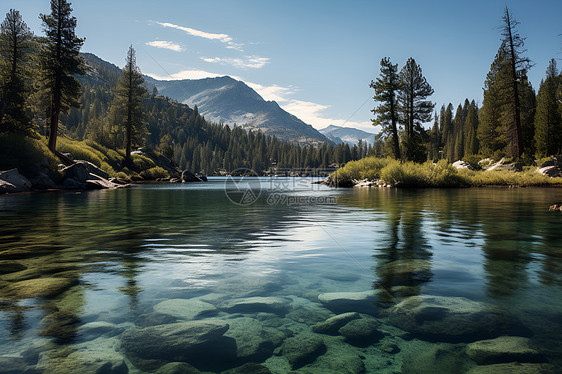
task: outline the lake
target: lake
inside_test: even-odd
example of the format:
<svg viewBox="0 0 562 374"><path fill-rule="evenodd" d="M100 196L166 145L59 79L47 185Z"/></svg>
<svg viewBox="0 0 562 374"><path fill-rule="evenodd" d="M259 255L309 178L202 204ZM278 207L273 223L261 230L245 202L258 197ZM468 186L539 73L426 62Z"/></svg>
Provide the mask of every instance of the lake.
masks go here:
<svg viewBox="0 0 562 374"><path fill-rule="evenodd" d="M547 211L550 204L562 200L562 190L549 188L397 189L332 189L303 178L210 178L210 182L197 184L142 184L129 189L80 192L54 192L0 196L0 372L91 373L198 372L183 361L202 371L219 372L247 365L235 372L370 373L480 372L487 364L511 372L514 361L531 370L562 371L562 214ZM474 343L491 338L493 343ZM487 351L486 344L500 347Z"/></svg>

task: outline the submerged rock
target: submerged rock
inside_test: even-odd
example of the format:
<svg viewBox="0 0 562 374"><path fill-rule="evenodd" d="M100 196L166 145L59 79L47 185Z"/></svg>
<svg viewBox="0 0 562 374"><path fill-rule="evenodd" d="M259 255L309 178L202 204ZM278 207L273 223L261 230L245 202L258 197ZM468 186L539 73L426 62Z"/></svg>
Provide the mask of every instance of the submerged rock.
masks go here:
<svg viewBox="0 0 562 374"><path fill-rule="evenodd" d="M171 362L159 368L154 374L200 374L201 372L196 368L184 362Z"/></svg>
<svg viewBox="0 0 562 374"><path fill-rule="evenodd" d="M139 369L148 371L154 370L166 362L187 362L202 370L213 370L227 362L232 361L236 356L236 343L234 339L222 335L230 328L226 322L217 320L211 321L193 321L148 327L140 329L136 328L127 329L121 337L122 349L131 360Z"/></svg>
<svg viewBox="0 0 562 374"><path fill-rule="evenodd" d="M479 366L475 367L468 372L468 374L502 374L506 373L513 374L541 374L550 373L554 374L556 372L550 365L544 364L523 363L513 362L514 363L509 363L489 365Z"/></svg>
<svg viewBox="0 0 562 374"><path fill-rule="evenodd" d="M95 321L93 322L87 323L83 325L79 328L79 333L84 339L89 340L94 339L92 338L97 338L103 335L113 333L110 335L116 335L115 330L117 330L117 326L113 323L102 321Z"/></svg>
<svg viewBox="0 0 562 374"><path fill-rule="evenodd" d="M277 297L251 297L247 298L243 298L226 301L219 305L219 308L230 313L251 313L266 312L278 314L283 314L287 312L290 306L286 299Z"/></svg>
<svg viewBox="0 0 562 374"><path fill-rule="evenodd" d="M226 279L216 287L215 292L227 295L231 295L231 297L240 297L240 298L257 296L268 295L275 291L279 290L281 287L279 282L274 282L270 277L262 276L256 276L238 275Z"/></svg>
<svg viewBox="0 0 562 374"><path fill-rule="evenodd" d="M297 369L307 364L312 362L326 351L326 347L322 339L318 335L307 334L303 333L291 338L286 339L283 344L281 352L287 359L293 369Z"/></svg>
<svg viewBox="0 0 562 374"><path fill-rule="evenodd" d="M259 362L263 361L272 355L274 350L283 340L286 336L280 331L275 329L265 328L257 319L243 317L228 320L230 328L224 335L236 339L237 352L236 355L239 360Z"/></svg>
<svg viewBox="0 0 562 374"><path fill-rule="evenodd" d="M489 304L474 301L461 297L419 296L411 296L385 312L392 324L416 335L424 340L458 342L469 342L484 338L490 338L499 336L507 332L514 322L513 318L503 310Z"/></svg>
<svg viewBox="0 0 562 374"><path fill-rule="evenodd" d="M49 373L66 374L84 373L85 374L126 374L129 370L121 354L117 351L119 346L119 342L117 338L105 339L101 338L84 343L73 345L70 351L64 348L57 349L50 351L46 351L40 354L40 358L36 368L39 372Z"/></svg>
<svg viewBox="0 0 562 374"><path fill-rule="evenodd" d="M220 374L249 374L247 373L256 374L271 374L271 371L265 366L260 364L254 363L247 363L243 365L229 370L224 371Z"/></svg>
<svg viewBox="0 0 562 374"><path fill-rule="evenodd" d="M12 297L26 299L24 298L41 297L51 297L60 294L79 282L75 279L63 278L40 278L36 279L30 279L9 284L1 291L6 295Z"/></svg>
<svg viewBox="0 0 562 374"><path fill-rule="evenodd" d="M324 334L334 335L338 334L338 330L346 324L352 320L361 318L358 312L349 312L347 313L339 314L315 325L312 328L314 332Z"/></svg>
<svg viewBox="0 0 562 374"><path fill-rule="evenodd" d="M370 291L358 292L347 292L325 293L320 294L318 297L319 302L323 304L328 309L336 313L351 312L360 312L368 314L377 314L377 309L374 303L377 299L375 290L368 290Z"/></svg>
<svg viewBox="0 0 562 374"><path fill-rule="evenodd" d="M390 281L392 285L400 285L424 282L430 281L433 275L431 271L431 262L427 260L415 259L406 259L402 260L398 260L387 263L377 269L377 274L386 281Z"/></svg>
<svg viewBox="0 0 562 374"><path fill-rule="evenodd" d="M469 359L464 352L463 345L439 344L434 344L427 348L422 350L417 349L407 354L403 362L402 369L402 374L423 374L446 373L466 373L471 367L475 366L474 362Z"/></svg>
<svg viewBox="0 0 562 374"><path fill-rule="evenodd" d="M33 373L28 366L26 362L23 358L17 357L0 357L0 372L4 374L19 374L29 372Z"/></svg>
<svg viewBox="0 0 562 374"><path fill-rule="evenodd" d="M215 314L218 312L217 308L211 304L200 300L192 299L169 299L159 303L153 307L155 313L164 314L172 316L179 319L190 320Z"/></svg>
<svg viewBox="0 0 562 374"><path fill-rule="evenodd" d="M385 335L377 330L381 323L372 318L361 318L359 319L354 319L339 329L339 333L347 339L351 344L361 346L366 346L379 340Z"/></svg>
<svg viewBox="0 0 562 374"><path fill-rule="evenodd" d="M178 322L177 318L167 314L157 313L146 313L148 314L143 314L137 317L135 324L140 327L147 327L160 325L173 323Z"/></svg>
<svg viewBox="0 0 562 374"><path fill-rule="evenodd" d="M468 356L480 365L486 364L505 363L514 362L512 361L531 363L544 362L544 359L540 353L531 347L529 338L510 336L503 336L494 339L478 341L467 345L466 352Z"/></svg>

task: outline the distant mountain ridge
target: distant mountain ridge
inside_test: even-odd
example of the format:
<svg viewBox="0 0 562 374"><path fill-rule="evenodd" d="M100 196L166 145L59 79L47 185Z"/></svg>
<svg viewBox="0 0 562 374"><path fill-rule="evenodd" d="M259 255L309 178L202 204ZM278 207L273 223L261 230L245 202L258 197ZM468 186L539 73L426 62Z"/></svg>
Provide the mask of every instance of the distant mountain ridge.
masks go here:
<svg viewBox="0 0 562 374"><path fill-rule="evenodd" d="M344 127L331 125L323 129L321 129L318 131L331 140L336 143L346 143L350 145L356 145L360 139L374 145L376 135L365 131L354 128Z"/></svg>
<svg viewBox="0 0 562 374"><path fill-rule="evenodd" d="M197 105L199 111L209 121L230 125L237 124L247 129L260 130L266 134L275 136L281 139L306 144L317 144L331 141L316 129L282 109L275 101L266 101L255 91L243 82L234 79L228 76L191 80L179 80L163 81L147 77L146 82L148 87L155 86L160 94L169 97L192 107Z"/></svg>
<svg viewBox="0 0 562 374"><path fill-rule="evenodd" d="M305 144L317 145L323 143L332 143L332 141L317 130L284 110L274 101L266 101L255 91L243 82L234 79L228 76L190 80L158 80L145 75L145 86L150 90L156 87L160 95L166 96L177 101L193 107L197 105L199 111L208 121L230 125L236 124L246 129L260 130L265 134L275 136L280 139ZM121 69L115 65L104 60L91 53L83 53L84 58L91 69L86 77L78 79L88 79L93 81L102 80L107 81L114 78L115 73L119 74Z"/></svg>

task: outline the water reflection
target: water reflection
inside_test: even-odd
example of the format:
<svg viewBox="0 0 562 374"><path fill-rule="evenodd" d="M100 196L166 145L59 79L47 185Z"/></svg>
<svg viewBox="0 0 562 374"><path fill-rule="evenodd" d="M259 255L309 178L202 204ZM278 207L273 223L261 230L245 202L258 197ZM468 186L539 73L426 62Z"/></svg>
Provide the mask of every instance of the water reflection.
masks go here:
<svg viewBox="0 0 562 374"><path fill-rule="evenodd" d="M553 189L377 190L329 190L288 192L300 194L327 194L338 198L338 205L269 205L266 192L253 206L239 206L231 203L221 189L211 183L208 187L186 188L146 186L129 190L4 196L0 197L0 326L7 334L0 334L0 355L14 352L9 341L32 343L35 339L48 338L50 343L39 343L56 360L51 344L69 348L68 355L83 339L81 328L88 322L133 323L150 314L154 305L168 298L188 298L196 296L238 297L251 295L240 285L253 282L263 287L263 297L271 294L317 301L318 294L324 292L363 291L375 287L380 301L387 306L409 296L423 294L462 296L509 306L536 335L536 339L553 357L562 352L552 343L562 336L562 326L553 322L550 332L536 316L536 305L543 305L541 317L554 322L562 310L558 302L562 285L562 215L547 211L549 203L557 199L558 191ZM28 281L39 279L51 288L35 290L42 297L30 298ZM323 314L300 310L301 314L317 322ZM254 279L267 276L268 283Z"/></svg>

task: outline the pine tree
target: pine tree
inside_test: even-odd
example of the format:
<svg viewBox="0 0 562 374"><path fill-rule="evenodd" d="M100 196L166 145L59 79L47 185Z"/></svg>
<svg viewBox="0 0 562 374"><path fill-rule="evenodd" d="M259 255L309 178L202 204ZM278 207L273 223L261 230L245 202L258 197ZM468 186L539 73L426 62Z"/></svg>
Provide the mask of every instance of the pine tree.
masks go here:
<svg viewBox="0 0 562 374"><path fill-rule="evenodd" d="M381 103L372 110L376 117L372 121L374 126L380 125L382 129L381 133L390 136L392 144L392 152L395 159L402 159L401 155L399 141L397 124L398 122L398 108L397 95L400 89L400 85L397 64L392 64L389 58L383 58L380 63L381 67L381 76L375 81L371 81L370 87L375 90L374 101Z"/></svg>
<svg viewBox="0 0 562 374"><path fill-rule="evenodd" d="M422 124L432 120L432 114L435 104L425 99L435 92L423 76L421 67L417 64L413 58L409 58L407 62L400 72L400 89L398 93L398 101L399 105L400 121L405 130L405 136L404 149L407 159L421 162L425 160L427 152L424 145L426 136L426 132Z"/></svg>
<svg viewBox="0 0 562 374"><path fill-rule="evenodd" d="M112 104L110 117L114 126L124 129L125 134L124 138L126 151L125 158L125 163L130 163L130 158L132 146L141 146L144 142L145 138L148 133L145 123L143 122L144 110L143 98L147 90L142 86L144 79L140 70L136 64L136 55L134 49L131 44L127 54L126 64L122 71L115 89L115 96Z"/></svg>
<svg viewBox="0 0 562 374"><path fill-rule="evenodd" d="M464 145L464 156L466 156L478 154L479 150L479 146L477 137L478 125L478 109L475 102L473 100L468 107L464 127L464 136L465 140Z"/></svg>
<svg viewBox="0 0 562 374"><path fill-rule="evenodd" d="M519 35L517 28L518 23L513 17L506 5L502 19L504 23L502 34L503 37L502 46L505 50L506 61L509 66L509 79L511 86L511 94L508 98L509 106L509 122L510 126L508 135L512 148L512 156L519 157L524 153L523 129L521 121L521 105L519 89L519 83L522 77L531 66L530 59L520 56L526 51L524 48L524 38Z"/></svg>
<svg viewBox="0 0 562 374"><path fill-rule="evenodd" d="M85 39L79 38L74 34L77 22L75 17L71 16L72 9L70 3L65 0L51 0L51 11L50 15L40 14L46 36L41 58L41 67L43 74L43 87L50 99L49 122L50 122L49 147L52 151L56 151L56 143L57 139L60 113L65 112L71 107L78 107L80 95L80 83L73 75L77 74L81 75L85 74L85 67L82 58L79 53Z"/></svg>
<svg viewBox="0 0 562 374"><path fill-rule="evenodd" d="M33 34L20 15L19 11L11 9L6 15L5 19L0 26L0 132L5 131L28 131L31 123L30 117L25 109L26 98L29 91L29 74L30 54L32 50L32 42Z"/></svg>
<svg viewBox="0 0 562 374"><path fill-rule="evenodd" d="M453 120L453 135L451 139L451 144L450 148L451 152L449 159L452 161L457 160L461 160L464 156L464 124L465 120L464 111L463 107L459 104L456 111L455 116Z"/></svg>
<svg viewBox="0 0 562 374"><path fill-rule="evenodd" d="M431 132L431 146L429 152L429 160L436 160L440 158L440 154L439 153L440 149L440 145L441 139L439 128L439 115L435 111L434 119L434 123Z"/></svg>
<svg viewBox="0 0 562 374"><path fill-rule="evenodd" d="M443 115L443 141L444 147L443 152L444 156L447 160L451 161L454 155L454 139L453 116L453 104L449 103Z"/></svg>
<svg viewBox="0 0 562 374"><path fill-rule="evenodd" d="M505 53L504 49L500 47L491 66L484 83L483 101L481 110L479 112L479 123L477 135L481 150L483 154L491 155L498 151L503 151L508 143L507 137L502 127L503 108L505 104L505 97L504 92L509 85L507 79L508 75L507 66L504 62L505 60Z"/></svg>
<svg viewBox="0 0 562 374"><path fill-rule="evenodd" d="M560 107L557 101L557 94L560 87L560 80L556 65L556 61L552 58L546 73L547 75L545 80L541 82L537 98L537 103L535 119L535 139L536 151L538 158L560 153L562 150L562 114L560 111Z"/></svg>

